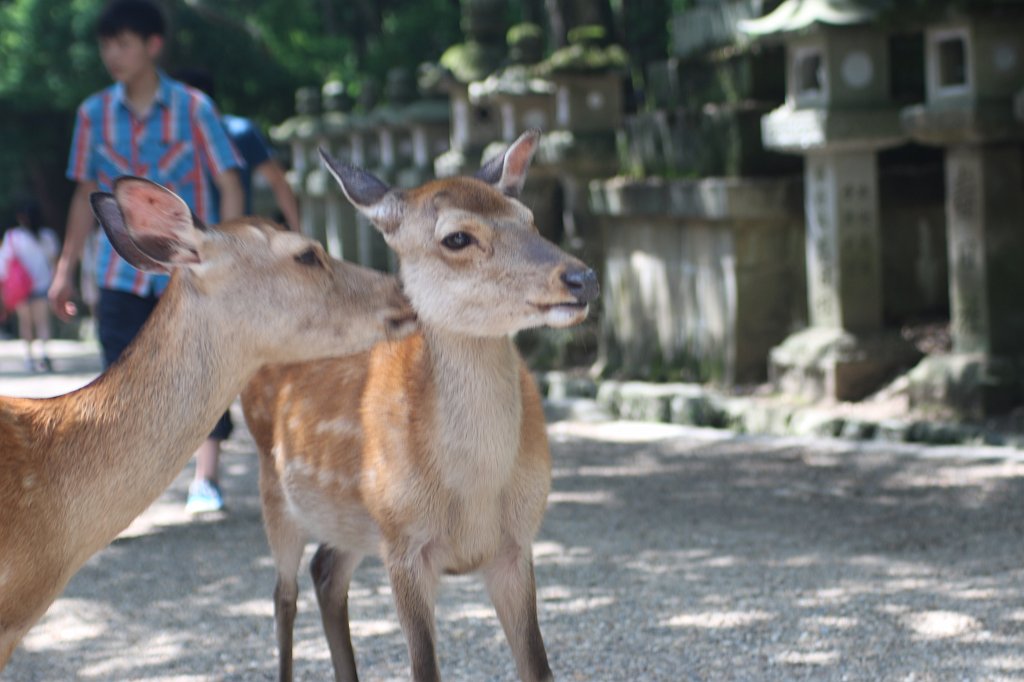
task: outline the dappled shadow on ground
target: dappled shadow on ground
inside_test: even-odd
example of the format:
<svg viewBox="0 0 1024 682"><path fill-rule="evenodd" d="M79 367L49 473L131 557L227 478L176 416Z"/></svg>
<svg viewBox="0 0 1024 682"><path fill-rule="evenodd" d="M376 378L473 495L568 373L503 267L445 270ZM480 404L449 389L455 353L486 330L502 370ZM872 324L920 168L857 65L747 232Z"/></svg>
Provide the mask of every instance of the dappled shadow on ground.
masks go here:
<svg viewBox="0 0 1024 682"><path fill-rule="evenodd" d="M600 603L602 612L587 615L608 622L607 635L595 648L611 648L631 630L641 630L644 655L633 656L630 679L935 679L1019 679L1024 673L1024 611L1022 558L1024 465L1001 459L920 458L939 450L866 448L849 443L730 438L702 444L684 438L626 448L616 443L589 442L585 447L559 447L556 487L546 525L549 554L541 557L550 584L573 585L576 598ZM596 564L601 578L584 590L572 575L581 564ZM675 665L674 677L658 664L663 660ZM603 528L604 534L585 533L584 528Z"/></svg>
<svg viewBox="0 0 1024 682"><path fill-rule="evenodd" d="M715 432L690 430L655 440L624 424L591 427L557 424L552 427L554 482L549 511L535 549L542 626L556 677L572 680L748 680L1009 679L1024 676L1023 464L1005 459L922 457L940 452L838 442L738 438ZM89 562L15 656L4 679L271 680L277 667L272 612L273 570L259 520L254 457L245 436L225 459L230 513L199 524L174 519L116 543ZM478 577L446 578L438 606L439 650L447 679L515 680L512 658ZM380 562L367 560L357 574L351 597L354 643L364 679L408 679L405 648ZM325 680L331 667L305 569L296 628L296 679ZM162 502L179 506L188 476L185 471Z"/></svg>

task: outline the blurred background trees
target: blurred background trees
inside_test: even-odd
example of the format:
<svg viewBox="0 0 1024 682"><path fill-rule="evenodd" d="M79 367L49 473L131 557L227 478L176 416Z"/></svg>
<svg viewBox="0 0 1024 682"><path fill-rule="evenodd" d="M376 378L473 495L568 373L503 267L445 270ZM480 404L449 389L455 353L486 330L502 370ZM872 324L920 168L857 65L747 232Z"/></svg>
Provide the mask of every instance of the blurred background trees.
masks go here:
<svg viewBox="0 0 1024 682"><path fill-rule="evenodd" d="M459 0L260 0L164 0L171 36L163 61L168 73L183 67L202 67L211 72L218 87L218 104L223 111L249 116L266 125L283 119L292 112L295 88L335 78L349 85L354 96L364 75L382 78L391 65L415 66L425 60L435 60L447 45L459 40ZM105 0L0 0L0 132L0 221L9 222L12 202L17 195L33 192L47 208L46 221L61 229L71 184L62 181L76 106L86 95L110 83L100 61L92 27Z"/></svg>
<svg viewBox="0 0 1024 682"><path fill-rule="evenodd" d="M382 83L388 69L397 65L414 69L423 61L436 61L448 46L461 41L460 5L471 0L161 0L170 23L170 39L163 62L168 73L183 67L201 67L212 73L218 88L218 104L223 111L248 116L267 126L293 113L295 89L335 79L345 84L354 99L368 76ZM76 106L88 94L110 83L98 56L92 27L105 0L0 0L0 208L0 221L9 222L14 198L32 192L45 206L47 222L61 230L71 185L62 179ZM610 39L629 49L636 63L634 81L642 81L642 63L665 54L669 9L690 4L690 0L509 0L505 5L505 26L528 20L544 27L549 51L565 45L567 28L584 23L604 24Z"/></svg>

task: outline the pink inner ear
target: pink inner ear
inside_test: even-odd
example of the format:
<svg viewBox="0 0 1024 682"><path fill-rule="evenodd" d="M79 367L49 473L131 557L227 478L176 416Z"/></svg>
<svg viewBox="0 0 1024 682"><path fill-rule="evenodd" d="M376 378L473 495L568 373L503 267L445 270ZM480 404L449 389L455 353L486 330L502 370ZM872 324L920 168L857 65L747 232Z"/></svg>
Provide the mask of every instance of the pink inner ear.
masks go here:
<svg viewBox="0 0 1024 682"><path fill-rule="evenodd" d="M115 195L124 215L126 224L131 232L138 238L157 236L178 241L192 229L191 213L185 203L178 197L160 186L147 182L122 182L115 189Z"/></svg>
<svg viewBox="0 0 1024 682"><path fill-rule="evenodd" d="M500 183L503 190L513 189L517 191L521 189L530 165L539 136L532 134L525 134L508 149L505 156L502 176Z"/></svg>

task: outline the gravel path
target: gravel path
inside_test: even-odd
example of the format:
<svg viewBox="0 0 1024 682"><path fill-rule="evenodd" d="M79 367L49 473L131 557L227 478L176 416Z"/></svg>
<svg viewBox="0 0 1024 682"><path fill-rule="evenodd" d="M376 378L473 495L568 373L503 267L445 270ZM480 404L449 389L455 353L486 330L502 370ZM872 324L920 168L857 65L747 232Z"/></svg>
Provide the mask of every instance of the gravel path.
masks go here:
<svg viewBox="0 0 1024 682"><path fill-rule="evenodd" d="M553 669L561 680L1024 680L1024 453L1008 449L915 447L822 440L736 437L725 432L622 422L589 423L564 421L550 425L555 468L549 511L535 547L541 621ZM277 674L271 597L274 575L260 524L254 448L243 426L229 442L223 465L230 512L195 522L181 510L190 470L116 542L91 560L23 643L0 678L7 680L270 680ZM437 611L442 672L451 680L514 680L513 662L478 577L446 577ZM351 594L352 630L363 680L407 680L405 647L380 562L367 560L356 575ZM304 570L296 632L296 679L329 679L330 665L308 576Z"/></svg>

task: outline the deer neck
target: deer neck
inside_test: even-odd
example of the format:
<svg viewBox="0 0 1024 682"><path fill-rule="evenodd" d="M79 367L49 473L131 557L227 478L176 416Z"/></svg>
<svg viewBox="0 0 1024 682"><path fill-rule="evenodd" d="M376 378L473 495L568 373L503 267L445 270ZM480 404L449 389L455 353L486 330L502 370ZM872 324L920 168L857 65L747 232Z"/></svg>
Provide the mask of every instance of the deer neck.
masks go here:
<svg viewBox="0 0 1024 682"><path fill-rule="evenodd" d="M522 397L519 373L521 360L510 337L488 338L465 336L427 327L424 331L435 395L435 458L457 460L458 466L444 468L460 475L460 480L447 482L452 486L484 486L490 482L499 483L511 470L519 449L522 414Z"/></svg>
<svg viewBox="0 0 1024 682"><path fill-rule="evenodd" d="M95 529L97 545L102 546L124 528L170 484L257 367L238 346L238 336L219 320L215 306L209 298L197 294L188 283L175 278L151 317L120 361L111 366L96 382L64 398L74 443L89 443L64 454L75 461L66 484L91 493L68 496L85 508L69 509L69 519L104 520L103 527Z"/></svg>

